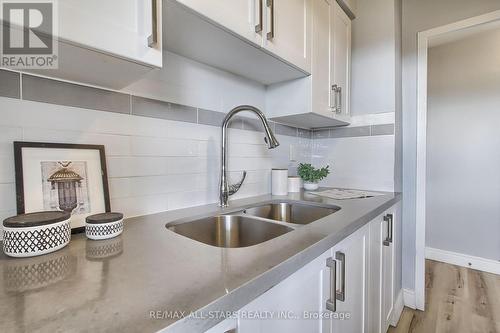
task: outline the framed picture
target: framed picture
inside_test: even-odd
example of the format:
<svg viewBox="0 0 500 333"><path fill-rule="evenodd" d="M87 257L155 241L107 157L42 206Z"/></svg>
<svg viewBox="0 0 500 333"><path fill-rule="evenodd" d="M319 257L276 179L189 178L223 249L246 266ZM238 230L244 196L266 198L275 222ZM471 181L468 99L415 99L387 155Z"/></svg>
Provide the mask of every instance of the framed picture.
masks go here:
<svg viewBox="0 0 500 333"><path fill-rule="evenodd" d="M73 232L79 232L84 230L85 218L90 215L106 212L110 212L110 203L105 154L105 149L103 145L89 145L29 142L14 142L17 207L17 213L22 214L31 212L60 210L71 213L71 226Z"/></svg>

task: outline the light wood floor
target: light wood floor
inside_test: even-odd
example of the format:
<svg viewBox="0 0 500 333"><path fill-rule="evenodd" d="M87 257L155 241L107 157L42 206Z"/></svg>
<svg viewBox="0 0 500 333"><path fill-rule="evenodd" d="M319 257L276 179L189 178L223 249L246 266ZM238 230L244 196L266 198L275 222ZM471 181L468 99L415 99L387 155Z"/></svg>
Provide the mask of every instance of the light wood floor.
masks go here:
<svg viewBox="0 0 500 333"><path fill-rule="evenodd" d="M493 333L500 333L500 276L434 261L426 260L426 299L425 312L405 308L398 324L397 328L390 328L388 333Z"/></svg>

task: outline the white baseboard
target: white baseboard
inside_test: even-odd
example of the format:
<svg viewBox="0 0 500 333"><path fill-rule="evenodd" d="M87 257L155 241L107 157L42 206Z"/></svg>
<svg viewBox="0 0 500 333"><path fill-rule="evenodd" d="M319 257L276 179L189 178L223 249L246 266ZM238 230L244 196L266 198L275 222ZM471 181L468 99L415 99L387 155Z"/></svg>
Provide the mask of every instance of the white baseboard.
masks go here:
<svg viewBox="0 0 500 333"><path fill-rule="evenodd" d="M497 261L463 254L434 248L426 247L425 252L425 258L446 263L456 265L486 272L500 275L500 261Z"/></svg>
<svg viewBox="0 0 500 333"><path fill-rule="evenodd" d="M407 289L403 289L403 296L404 306L408 307L412 309L416 309L416 302L415 291L413 290Z"/></svg>
<svg viewBox="0 0 500 333"><path fill-rule="evenodd" d="M398 294L395 301L391 320L391 326L396 327L398 323L404 308L403 290L401 289Z"/></svg>

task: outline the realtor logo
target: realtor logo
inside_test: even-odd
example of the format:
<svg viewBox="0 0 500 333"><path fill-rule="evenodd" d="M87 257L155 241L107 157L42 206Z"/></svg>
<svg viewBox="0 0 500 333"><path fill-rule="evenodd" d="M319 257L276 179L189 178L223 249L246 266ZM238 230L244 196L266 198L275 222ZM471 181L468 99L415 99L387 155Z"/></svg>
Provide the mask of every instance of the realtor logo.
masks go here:
<svg viewBox="0 0 500 333"><path fill-rule="evenodd" d="M30 2L14 0L0 0L1 6L1 15L3 23L2 28L2 34L1 66L19 69L53 69L57 68L57 40L52 37L56 35L57 19L55 19L56 9L55 1L47 0L42 1L32 0Z"/></svg>

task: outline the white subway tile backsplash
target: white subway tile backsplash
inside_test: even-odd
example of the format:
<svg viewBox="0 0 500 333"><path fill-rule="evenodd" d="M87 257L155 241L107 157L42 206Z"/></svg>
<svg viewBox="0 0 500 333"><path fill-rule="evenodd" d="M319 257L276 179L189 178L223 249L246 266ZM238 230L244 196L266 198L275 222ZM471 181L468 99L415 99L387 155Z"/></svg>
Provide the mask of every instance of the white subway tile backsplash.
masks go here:
<svg viewBox="0 0 500 333"><path fill-rule="evenodd" d="M148 137L131 137L131 154L135 156L199 156L199 141L196 140L184 139L162 138Z"/></svg>
<svg viewBox="0 0 500 333"><path fill-rule="evenodd" d="M112 178L121 177L138 177L143 176L166 175L169 170L169 157L149 157L151 156L144 157L131 156L127 157L107 157L108 176Z"/></svg>
<svg viewBox="0 0 500 333"><path fill-rule="evenodd" d="M130 140L130 136L122 135L105 134L84 132L82 131L74 131L58 130L43 128L36 128L26 127L24 130L23 141L45 142L64 143L86 144L105 145L106 152L106 156L127 156L131 154Z"/></svg>
<svg viewBox="0 0 500 333"><path fill-rule="evenodd" d="M170 193L168 196L168 205L169 209L178 209L195 206L211 203L217 202L218 198L216 191L194 190L195 191L178 192Z"/></svg>
<svg viewBox="0 0 500 333"><path fill-rule="evenodd" d="M235 157L229 156L228 161L228 170L231 171L245 170L248 171L268 169L272 169L272 158L260 157Z"/></svg>
<svg viewBox="0 0 500 333"><path fill-rule="evenodd" d="M9 217L11 217L17 215L16 210L14 209L6 211L0 211L0 223L1 221L0 226L0 240L4 239L3 238L3 219L4 220Z"/></svg>
<svg viewBox="0 0 500 333"><path fill-rule="evenodd" d="M372 136L360 137L338 138L315 140L313 146L312 163L318 166L330 165L331 174L321 183L326 186L367 189L386 191L393 191L394 187L394 135L386 135L384 136Z"/></svg>
<svg viewBox="0 0 500 333"><path fill-rule="evenodd" d="M122 212L126 217L145 215L165 211L168 209L167 198L168 200L168 195L158 195L144 196L121 198L111 199L111 204L112 210Z"/></svg>
<svg viewBox="0 0 500 333"><path fill-rule="evenodd" d="M108 178L109 189L110 193L110 199L113 199L124 198L132 196L131 184L130 183L131 178Z"/></svg>
<svg viewBox="0 0 500 333"><path fill-rule="evenodd" d="M256 144L234 143L229 143L229 156L238 157L271 157L272 151L268 149L265 144Z"/></svg>
<svg viewBox="0 0 500 333"><path fill-rule="evenodd" d="M13 142L22 140L23 132L21 127L16 127L0 126L0 155L13 155Z"/></svg>
<svg viewBox="0 0 500 333"><path fill-rule="evenodd" d="M16 199L15 184L13 183L7 183L3 184L0 184L0 211L11 211L16 209Z"/></svg>
<svg viewBox="0 0 500 333"><path fill-rule="evenodd" d="M14 183L15 179L14 157L12 152L11 154L7 155L0 154L0 184L5 183Z"/></svg>
<svg viewBox="0 0 500 333"><path fill-rule="evenodd" d="M204 172L207 168L208 163L206 158L194 157L166 157L166 162L168 166L168 174L187 174L200 173Z"/></svg>

